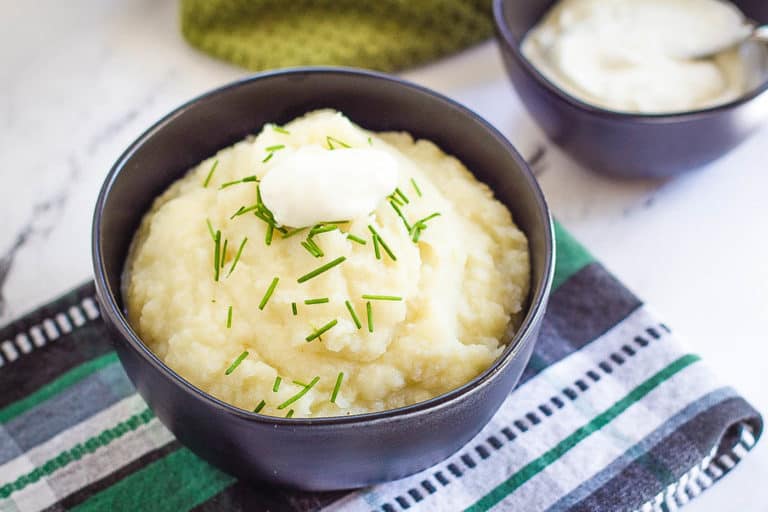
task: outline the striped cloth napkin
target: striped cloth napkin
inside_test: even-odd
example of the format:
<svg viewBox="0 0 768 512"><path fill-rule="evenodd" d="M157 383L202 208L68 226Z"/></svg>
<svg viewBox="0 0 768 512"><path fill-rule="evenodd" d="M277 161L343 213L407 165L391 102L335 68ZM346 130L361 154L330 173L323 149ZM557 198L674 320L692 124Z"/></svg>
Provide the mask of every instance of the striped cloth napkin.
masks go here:
<svg viewBox="0 0 768 512"><path fill-rule="evenodd" d="M310 493L246 484L216 470L179 444L135 392L109 345L90 283L0 330L0 511L66 510L157 511L211 510L287 511L370 511L537 510L630 511L672 510L701 493L729 472L755 443L763 427L760 415L731 388L719 382L697 356L686 351L644 305L558 227L558 257L555 287L536 350L517 390L511 394L492 421L466 446L444 462L409 478L353 492Z"/></svg>

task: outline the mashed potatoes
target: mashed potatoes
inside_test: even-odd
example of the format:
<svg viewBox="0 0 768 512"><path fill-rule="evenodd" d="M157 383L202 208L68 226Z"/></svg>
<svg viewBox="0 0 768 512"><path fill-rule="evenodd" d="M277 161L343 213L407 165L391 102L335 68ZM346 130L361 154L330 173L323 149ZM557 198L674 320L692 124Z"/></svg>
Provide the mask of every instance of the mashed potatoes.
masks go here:
<svg viewBox="0 0 768 512"><path fill-rule="evenodd" d="M124 293L130 322L147 345L176 372L201 389L240 408L277 416L316 417L365 413L404 406L434 397L464 384L488 367L504 349L500 341L511 322L516 327L529 287L529 258L526 237L516 228L507 209L454 158L446 155L428 141L415 141L406 133L372 133L361 129L339 113L318 110L281 127L267 125L259 135L240 142L198 165L158 198L137 232L126 269ZM301 148L312 147L345 151L347 146L387 152L396 164L398 192L380 200L375 210L351 219L332 219L315 229L276 225L259 192L259 181ZM323 203L310 187L303 191L307 205ZM307 279L302 277L336 260L341 262Z"/></svg>

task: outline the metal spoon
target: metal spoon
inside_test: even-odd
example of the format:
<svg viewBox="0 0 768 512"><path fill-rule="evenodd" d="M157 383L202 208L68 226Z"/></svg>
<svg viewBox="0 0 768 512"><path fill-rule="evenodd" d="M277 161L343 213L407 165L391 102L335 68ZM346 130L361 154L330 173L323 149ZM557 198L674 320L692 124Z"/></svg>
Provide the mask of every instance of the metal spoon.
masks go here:
<svg viewBox="0 0 768 512"><path fill-rule="evenodd" d="M700 59L704 59L712 57L715 55L738 46L749 41L752 41L764 44L768 44L768 25L760 25L756 22L750 20L746 24L746 29L741 36L728 42L727 44L723 44L704 49L690 57Z"/></svg>

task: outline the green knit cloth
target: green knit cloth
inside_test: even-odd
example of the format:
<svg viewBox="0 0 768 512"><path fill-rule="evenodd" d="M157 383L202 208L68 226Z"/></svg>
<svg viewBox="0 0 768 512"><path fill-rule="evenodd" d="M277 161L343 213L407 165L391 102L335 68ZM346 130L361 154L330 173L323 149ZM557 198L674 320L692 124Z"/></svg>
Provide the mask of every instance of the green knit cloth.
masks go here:
<svg viewBox="0 0 768 512"><path fill-rule="evenodd" d="M181 31L189 43L206 53L253 70L260 70L303 65L341 65L392 71L414 66L454 52L488 38L493 30L490 0L181 0Z"/></svg>

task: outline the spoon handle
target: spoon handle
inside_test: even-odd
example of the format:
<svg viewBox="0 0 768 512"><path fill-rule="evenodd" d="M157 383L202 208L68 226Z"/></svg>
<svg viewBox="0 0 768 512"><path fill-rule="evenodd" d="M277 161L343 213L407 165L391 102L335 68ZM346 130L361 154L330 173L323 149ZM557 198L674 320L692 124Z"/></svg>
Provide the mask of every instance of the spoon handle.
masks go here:
<svg viewBox="0 0 768 512"><path fill-rule="evenodd" d="M750 37L752 40L760 42L768 43L768 25L763 25L755 28L753 32Z"/></svg>

